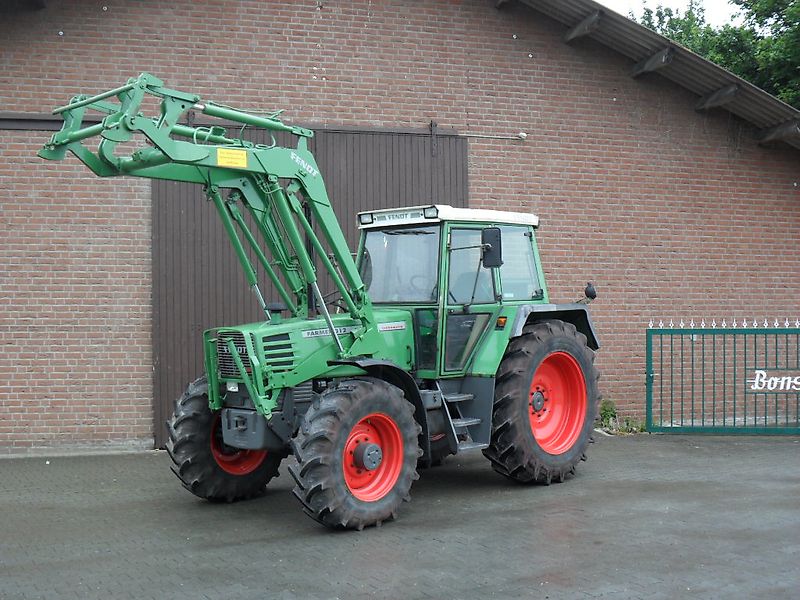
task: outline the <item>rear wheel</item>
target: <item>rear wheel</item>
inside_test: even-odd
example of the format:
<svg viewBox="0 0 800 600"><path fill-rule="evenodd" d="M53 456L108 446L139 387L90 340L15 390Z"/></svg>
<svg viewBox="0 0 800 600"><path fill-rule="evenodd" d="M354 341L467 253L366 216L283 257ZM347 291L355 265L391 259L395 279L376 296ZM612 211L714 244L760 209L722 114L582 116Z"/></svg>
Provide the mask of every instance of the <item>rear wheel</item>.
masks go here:
<svg viewBox="0 0 800 600"><path fill-rule="evenodd" d="M546 483L564 480L585 457L599 403L598 374L593 364L594 354L587 346L586 338L572 324L556 320L548 320L526 326L521 336L511 341L497 373L490 447L483 451L496 471L516 481Z"/></svg>
<svg viewBox="0 0 800 600"><path fill-rule="evenodd" d="M177 400L174 413L167 425L169 436L166 447L172 462L171 468L185 488L197 496L212 501L225 501L230 502L254 497L262 494L268 482L276 475L283 455L265 450L251 450L234 448L224 444L220 422L220 412L209 410L206 379L203 377L191 383L184 394Z"/></svg>
<svg viewBox="0 0 800 600"><path fill-rule="evenodd" d="M414 419L414 408L404 397L401 390L381 380L366 378L345 380L326 390L308 409L301 427L293 441L293 449L299 465L289 468L297 484L293 493L302 503L307 514L319 522L332 528L361 529L395 517L401 502L410 500L409 492L413 481L417 479L416 465L419 454L418 436L421 429Z"/></svg>

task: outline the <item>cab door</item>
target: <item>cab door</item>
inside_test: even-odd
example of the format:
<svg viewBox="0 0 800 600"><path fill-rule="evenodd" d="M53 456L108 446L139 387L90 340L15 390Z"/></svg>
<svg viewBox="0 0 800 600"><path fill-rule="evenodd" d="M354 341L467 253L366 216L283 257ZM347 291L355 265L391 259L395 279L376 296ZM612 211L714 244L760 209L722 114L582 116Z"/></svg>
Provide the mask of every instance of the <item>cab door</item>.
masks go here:
<svg viewBox="0 0 800 600"><path fill-rule="evenodd" d="M464 375L469 372L470 362L481 340L489 329L494 326L500 306L498 300L498 283L495 278L495 270L483 266L481 246L481 227L465 225L450 225L447 229L443 282L447 287L442 301L444 314L440 353L440 375L444 377Z"/></svg>

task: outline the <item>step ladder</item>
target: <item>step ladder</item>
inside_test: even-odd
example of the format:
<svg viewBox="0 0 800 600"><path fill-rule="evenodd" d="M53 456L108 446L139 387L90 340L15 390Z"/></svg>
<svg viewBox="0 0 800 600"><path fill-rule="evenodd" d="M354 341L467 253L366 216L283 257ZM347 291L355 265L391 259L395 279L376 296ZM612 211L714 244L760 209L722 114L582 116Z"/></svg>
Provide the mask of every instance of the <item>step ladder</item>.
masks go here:
<svg viewBox="0 0 800 600"><path fill-rule="evenodd" d="M481 417L463 416L462 403L473 400L474 395L466 393L446 393L442 392L443 404L442 402L443 409L446 413L447 421L450 425L449 431L445 431L451 443L456 446L459 452L470 450L481 449L488 447L488 443L474 442L468 429L482 423Z"/></svg>

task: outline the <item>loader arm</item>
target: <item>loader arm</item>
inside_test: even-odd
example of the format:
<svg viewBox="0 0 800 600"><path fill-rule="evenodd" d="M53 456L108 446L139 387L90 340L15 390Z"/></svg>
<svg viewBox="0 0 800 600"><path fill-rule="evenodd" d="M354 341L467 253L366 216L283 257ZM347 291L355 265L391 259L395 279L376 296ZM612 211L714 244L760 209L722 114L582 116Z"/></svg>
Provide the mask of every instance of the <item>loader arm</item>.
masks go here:
<svg viewBox="0 0 800 600"><path fill-rule="evenodd" d="M368 354L380 344L371 304L328 197L324 183L313 154L308 150L308 139L314 136L311 130L281 122L276 115L259 116L207 101L196 95L169 89L155 76L144 73L122 86L91 97L77 96L52 112L64 116L64 125L38 153L47 160L62 160L69 150L99 177L124 175L201 184L209 200L214 203L249 283L268 321L271 317L246 250L249 246L293 317L311 318L314 305L324 318L341 357ZM228 136L223 127L193 127L178 123L189 109L206 115L273 131L287 132L297 137L297 147L266 146ZM337 334L318 284L317 271L307 241L332 280L349 315L363 325L349 334ZM142 114L141 105L148 95L160 99L160 115L151 118ZM88 109L105 115L99 123L85 126L83 122ZM129 148L139 142L140 146L122 156L115 153L120 143ZM246 224L241 206L252 217L258 237ZM100 137L96 150L89 149L83 142ZM322 235L317 237L312 222L317 225ZM304 206L309 208L310 221L304 213ZM228 190L227 198L222 198L222 190ZM268 253L262 249L259 236Z"/></svg>

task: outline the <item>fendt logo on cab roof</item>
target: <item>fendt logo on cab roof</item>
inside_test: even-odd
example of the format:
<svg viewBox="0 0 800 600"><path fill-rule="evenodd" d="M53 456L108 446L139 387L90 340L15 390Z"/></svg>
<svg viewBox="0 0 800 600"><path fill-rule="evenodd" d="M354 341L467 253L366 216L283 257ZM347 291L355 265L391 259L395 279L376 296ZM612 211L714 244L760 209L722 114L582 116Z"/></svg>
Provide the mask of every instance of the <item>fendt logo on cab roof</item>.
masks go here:
<svg viewBox="0 0 800 600"><path fill-rule="evenodd" d="M312 176L316 177L320 173L315 168L311 166L308 162L294 152L292 151L290 155L293 161L303 168L306 172Z"/></svg>
<svg viewBox="0 0 800 600"><path fill-rule="evenodd" d="M375 215L375 222L388 221L400 221L408 219L420 219L424 218L423 212L420 210L415 211L408 211L379 214Z"/></svg>

